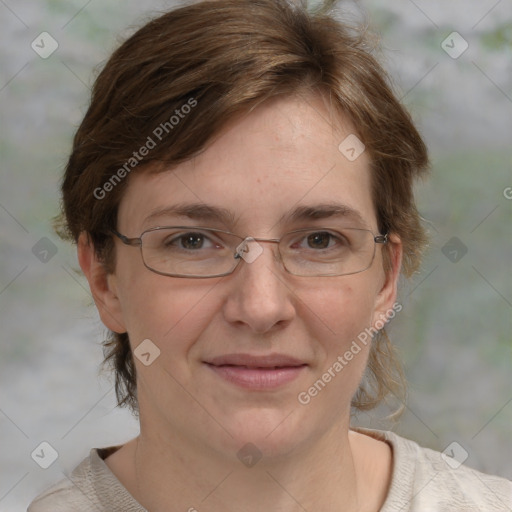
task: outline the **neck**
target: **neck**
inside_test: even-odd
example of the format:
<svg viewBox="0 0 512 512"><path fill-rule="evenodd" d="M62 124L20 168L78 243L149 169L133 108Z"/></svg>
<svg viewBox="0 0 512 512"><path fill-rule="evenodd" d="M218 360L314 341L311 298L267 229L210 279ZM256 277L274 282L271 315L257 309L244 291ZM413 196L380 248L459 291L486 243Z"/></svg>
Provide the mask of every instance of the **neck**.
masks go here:
<svg viewBox="0 0 512 512"><path fill-rule="evenodd" d="M316 443L298 448L287 454L268 458L264 456L253 466L206 453L203 448L184 439L155 437L146 434L142 427L140 436L126 446L132 453L132 477L124 484L140 504L153 512L174 510L199 511L206 510L213 512L238 509L250 512L269 510L284 512L302 512L306 510L360 510L361 492L354 457L354 444L349 437L348 426L344 432L339 428L322 436Z"/></svg>

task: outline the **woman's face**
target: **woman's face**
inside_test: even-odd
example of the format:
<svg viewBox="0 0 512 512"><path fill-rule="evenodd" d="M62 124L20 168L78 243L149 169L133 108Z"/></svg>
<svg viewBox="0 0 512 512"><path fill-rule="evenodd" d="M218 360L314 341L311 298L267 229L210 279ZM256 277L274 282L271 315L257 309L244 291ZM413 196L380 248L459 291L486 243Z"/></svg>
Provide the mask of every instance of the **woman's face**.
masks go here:
<svg viewBox="0 0 512 512"><path fill-rule="evenodd" d="M159 275L144 267L138 248L129 247L116 240L116 271L107 279L114 299L106 302L110 311L98 304L104 322L113 330L127 331L134 351L143 340L150 340L146 365L135 357L142 432L151 428L162 436L191 443L211 453L232 458L243 445L250 442L267 455L283 455L300 446L304 447L348 424L351 398L357 389L366 364L370 344L357 343L360 349L349 361L344 356L358 336L386 314L395 301L396 273L386 277L382 265L382 248L378 245L372 267L357 274L332 277L301 277L287 273L276 258L276 244L261 242L262 252L253 262L242 261L232 275L205 279L178 278ZM298 98L280 99L261 105L250 114L230 124L223 134L202 154L174 170L157 174L133 173L119 208L118 231L129 237L138 237L144 230L155 226L176 225L212 227L231 231L239 235L274 239L293 229L344 226L367 228L378 234L376 215L371 196L369 161L365 152L352 162L337 148L352 131L349 124L332 127L328 110L320 96L304 100ZM209 364L217 358L232 354L255 356L280 355L296 359L304 366L284 371L291 379L263 388L228 380L224 370ZM154 217L156 211L197 202L230 213L226 219L183 217L168 212ZM299 207L317 208L325 204L338 205L348 213L336 217L291 219L287 217ZM263 370L230 367L242 380ZM316 394L307 392L330 369L330 378ZM394 243L395 271L400 261L400 244ZM342 369L334 363L343 359Z"/></svg>

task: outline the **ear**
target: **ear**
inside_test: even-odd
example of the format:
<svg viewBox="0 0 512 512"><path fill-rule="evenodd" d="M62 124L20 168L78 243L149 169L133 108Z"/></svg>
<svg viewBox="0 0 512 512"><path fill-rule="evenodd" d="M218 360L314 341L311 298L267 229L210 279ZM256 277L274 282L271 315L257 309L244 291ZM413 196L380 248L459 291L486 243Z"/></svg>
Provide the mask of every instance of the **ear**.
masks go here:
<svg viewBox="0 0 512 512"><path fill-rule="evenodd" d="M121 304L117 295L116 280L115 274L108 274L103 263L99 261L95 252L93 243L88 234L84 232L79 235L77 251L80 266L88 281L90 289L101 319L105 326L111 330L118 333L123 333L127 331L123 321Z"/></svg>
<svg viewBox="0 0 512 512"><path fill-rule="evenodd" d="M390 267L387 271L380 289L377 295L372 321L372 325L378 330L382 329L383 325L389 318L394 316L395 310L399 311L402 309L401 305L397 308L396 303L398 283L402 260L403 250L403 246L399 237L394 234L390 234L388 241L390 248Z"/></svg>

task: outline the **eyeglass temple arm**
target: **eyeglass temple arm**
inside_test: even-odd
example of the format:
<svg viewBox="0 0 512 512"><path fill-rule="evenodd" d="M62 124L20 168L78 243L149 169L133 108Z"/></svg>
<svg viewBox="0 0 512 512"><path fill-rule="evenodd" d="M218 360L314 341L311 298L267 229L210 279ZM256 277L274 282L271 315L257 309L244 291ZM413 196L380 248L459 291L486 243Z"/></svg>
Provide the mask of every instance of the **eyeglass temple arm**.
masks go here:
<svg viewBox="0 0 512 512"><path fill-rule="evenodd" d="M120 239L124 244L132 246L140 246L142 242L141 238L129 238L124 235L123 235L114 229L109 230Z"/></svg>
<svg viewBox="0 0 512 512"><path fill-rule="evenodd" d="M385 235L376 235L374 238L375 243L386 244L388 241L388 234L383 234Z"/></svg>

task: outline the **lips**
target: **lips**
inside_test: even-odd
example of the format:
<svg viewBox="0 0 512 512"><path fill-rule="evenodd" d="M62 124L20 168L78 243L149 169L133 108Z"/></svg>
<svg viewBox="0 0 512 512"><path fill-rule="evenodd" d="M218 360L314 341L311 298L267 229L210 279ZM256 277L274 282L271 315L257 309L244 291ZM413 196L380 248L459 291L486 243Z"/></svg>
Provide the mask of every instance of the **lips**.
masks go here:
<svg viewBox="0 0 512 512"><path fill-rule="evenodd" d="M225 381L238 386L249 390L258 391L268 390L282 386L290 382L299 376L306 368L307 364L294 357L280 354L273 354L261 356L257 356L246 354L230 354L222 356L218 356L205 363L211 370Z"/></svg>
<svg viewBox="0 0 512 512"><path fill-rule="evenodd" d="M266 369L289 367L296 367L305 365L305 362L293 357L287 355L281 354L255 355L245 354L228 354L213 358L206 362L214 366L235 366L251 368L268 368Z"/></svg>

